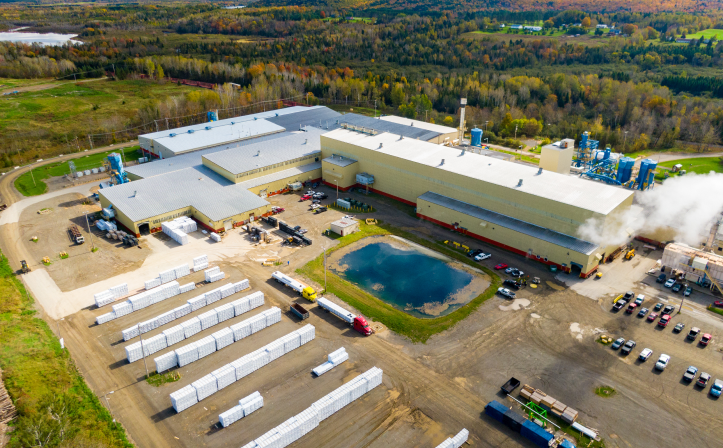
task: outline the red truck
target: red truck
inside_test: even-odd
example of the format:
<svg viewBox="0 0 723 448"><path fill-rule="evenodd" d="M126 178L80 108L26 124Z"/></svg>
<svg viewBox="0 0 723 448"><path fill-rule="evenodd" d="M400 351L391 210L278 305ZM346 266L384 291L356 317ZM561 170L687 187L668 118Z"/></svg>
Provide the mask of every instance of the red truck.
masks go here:
<svg viewBox="0 0 723 448"><path fill-rule="evenodd" d="M671 316L666 314L667 315L663 315L658 323L658 326L661 327L666 327L669 322L671 318Z"/></svg>
<svg viewBox="0 0 723 448"><path fill-rule="evenodd" d="M361 315L357 316L332 302L324 298L320 298L316 301L322 308L338 317L353 327L353 329L366 336L374 335L374 330L369 325L365 318Z"/></svg>

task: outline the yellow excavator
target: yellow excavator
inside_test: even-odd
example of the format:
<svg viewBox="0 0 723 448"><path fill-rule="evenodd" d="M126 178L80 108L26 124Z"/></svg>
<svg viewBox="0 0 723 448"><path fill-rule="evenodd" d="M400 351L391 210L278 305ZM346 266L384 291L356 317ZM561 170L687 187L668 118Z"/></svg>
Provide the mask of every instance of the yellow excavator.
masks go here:
<svg viewBox="0 0 723 448"><path fill-rule="evenodd" d="M626 253L625 258L627 260L631 260L635 255L635 249L633 248Z"/></svg>

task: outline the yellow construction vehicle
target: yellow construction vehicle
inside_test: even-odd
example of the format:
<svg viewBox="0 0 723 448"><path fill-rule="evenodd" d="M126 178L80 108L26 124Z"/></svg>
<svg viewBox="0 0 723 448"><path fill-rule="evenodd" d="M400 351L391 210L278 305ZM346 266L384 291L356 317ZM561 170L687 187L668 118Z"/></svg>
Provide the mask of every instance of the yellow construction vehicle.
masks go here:
<svg viewBox="0 0 723 448"><path fill-rule="evenodd" d="M625 258L627 260L631 260L635 255L635 248L631 249L626 253Z"/></svg>

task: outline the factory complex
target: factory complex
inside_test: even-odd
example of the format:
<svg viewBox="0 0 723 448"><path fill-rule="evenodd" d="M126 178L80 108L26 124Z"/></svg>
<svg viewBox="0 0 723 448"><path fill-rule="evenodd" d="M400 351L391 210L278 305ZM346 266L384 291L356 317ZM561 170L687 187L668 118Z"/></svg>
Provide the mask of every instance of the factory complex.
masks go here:
<svg viewBox="0 0 723 448"><path fill-rule="evenodd" d="M566 174L554 150L555 160L545 169L488 156L478 148L453 146L460 131L452 128L399 117L370 118L354 114L341 114L324 107L295 107L283 109L149 134L139 137L143 150L154 161L125 169L130 182L103 188L99 193L102 208L113 208L118 223L137 235L159 230L163 222L182 216L191 216L209 231L227 230L272 213L268 198L318 181L342 191L357 187L392 198L414 207L418 217L572 273L586 276L595 271L601 260L619 247L601 247L580 237L580 228L592 218L606 226L615 225L616 216L631 207L634 191Z"/></svg>

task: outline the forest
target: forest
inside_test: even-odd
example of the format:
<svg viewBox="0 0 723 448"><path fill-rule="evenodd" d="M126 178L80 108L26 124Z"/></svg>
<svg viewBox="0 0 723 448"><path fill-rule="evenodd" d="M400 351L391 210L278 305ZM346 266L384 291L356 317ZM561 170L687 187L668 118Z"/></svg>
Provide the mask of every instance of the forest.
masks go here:
<svg viewBox="0 0 723 448"><path fill-rule="evenodd" d="M112 81L141 79L150 83L168 83L169 77L217 84L213 92L150 100L118 129L118 120L95 120L77 139L82 142L101 138L110 143L156 120L201 113L205 107L231 111L285 98L319 104L354 104L405 116L456 125L460 97L468 97L468 125L485 125L488 139L514 146L520 137L562 138L592 131L597 139L623 152L672 148L681 142L695 142L703 149L723 140L723 86L720 81L723 51L716 38L692 38L681 44L674 41L707 30L723 29L723 13L715 10L670 13L661 8L654 10L594 9L541 10L537 8L488 10L479 5L454 12L452 7L405 9L406 3L338 2L284 4L278 1L263 0L238 10L205 3L70 5L52 7L3 6L4 28L26 25L30 31L76 32L81 43L54 47L0 42L0 77L78 79L109 76ZM49 143L43 151L60 152L68 136L42 128L30 132L4 127L13 149L3 155L4 165L12 164L40 136ZM500 33L503 23L540 24L544 30L538 33ZM621 31L616 36L595 32L599 23ZM567 37L571 28L584 34L581 38Z"/></svg>

